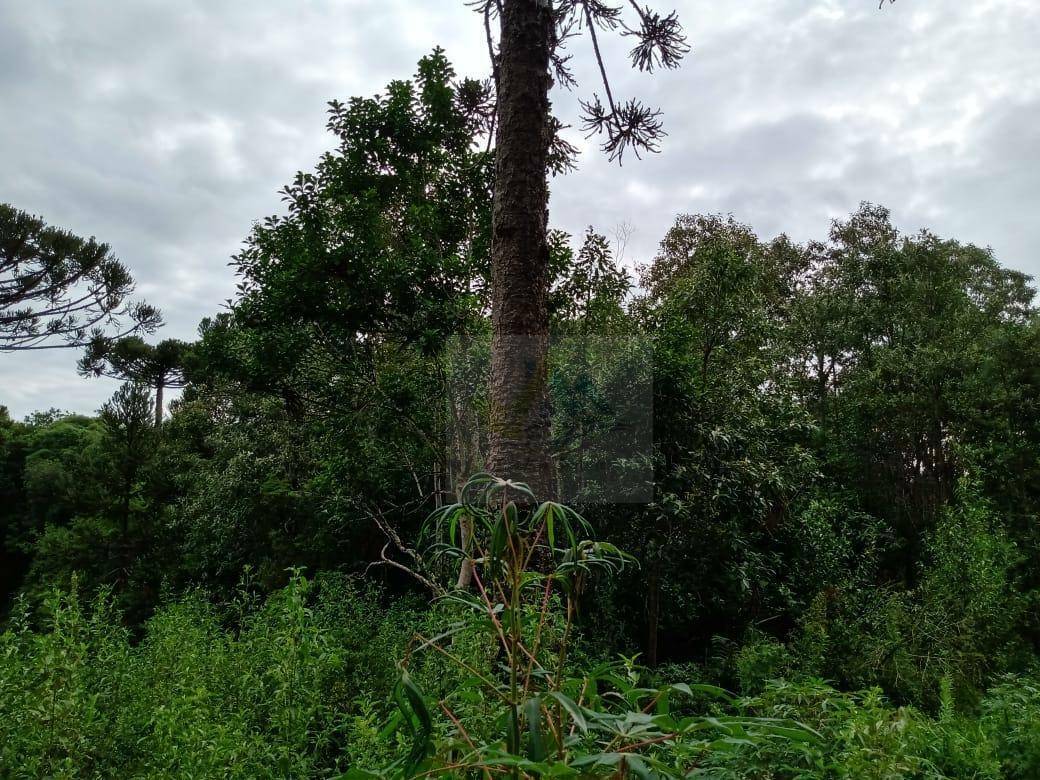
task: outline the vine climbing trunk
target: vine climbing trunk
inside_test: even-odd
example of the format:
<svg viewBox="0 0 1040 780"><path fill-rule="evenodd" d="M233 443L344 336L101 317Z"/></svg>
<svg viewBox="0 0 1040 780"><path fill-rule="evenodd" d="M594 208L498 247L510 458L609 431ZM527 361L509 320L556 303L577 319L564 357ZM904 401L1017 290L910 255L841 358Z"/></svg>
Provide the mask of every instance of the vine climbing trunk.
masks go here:
<svg viewBox="0 0 1040 780"><path fill-rule="evenodd" d="M550 138L550 51L554 25L551 0L502 0L498 78L494 197L492 223L492 341L490 394L490 447L487 469L497 476L527 482L540 499L554 495L550 449L550 409L547 384L549 251L546 237L548 204L547 169Z"/></svg>

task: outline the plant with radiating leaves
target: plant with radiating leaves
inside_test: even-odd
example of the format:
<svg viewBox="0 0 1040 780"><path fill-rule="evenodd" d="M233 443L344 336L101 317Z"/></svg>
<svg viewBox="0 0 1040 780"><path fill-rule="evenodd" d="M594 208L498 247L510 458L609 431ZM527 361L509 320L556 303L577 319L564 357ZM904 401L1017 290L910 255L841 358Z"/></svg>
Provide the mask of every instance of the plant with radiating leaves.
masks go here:
<svg viewBox="0 0 1040 780"><path fill-rule="evenodd" d="M589 539L590 525L573 510L553 501L538 504L527 485L479 473L465 485L462 502L435 511L428 526L440 540L433 548L437 555L473 561L472 589L451 591L444 599L461 607L461 618L434 638L418 635L402 661L397 697L399 712L391 722L409 732L412 749L384 771L352 770L350 777L520 776L683 777L702 757L718 749L763 740L813 741L817 736L807 728L787 719L694 714L693 702L733 700L723 689L707 685L672 684L649 687L633 657L577 671L567 657L574 644L573 628L579 598L594 577L614 574L635 561L612 544ZM486 717L472 717L450 697L430 702L409 671L420 653L438 653L465 671L462 685L494 703L497 715L490 727ZM497 663L483 666L456 650L452 639L475 626L494 639Z"/></svg>

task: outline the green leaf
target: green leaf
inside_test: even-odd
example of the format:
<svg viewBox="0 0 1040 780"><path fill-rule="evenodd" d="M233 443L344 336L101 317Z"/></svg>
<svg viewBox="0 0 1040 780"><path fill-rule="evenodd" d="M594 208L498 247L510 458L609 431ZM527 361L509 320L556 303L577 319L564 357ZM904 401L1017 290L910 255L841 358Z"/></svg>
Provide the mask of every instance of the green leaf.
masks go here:
<svg viewBox="0 0 1040 780"><path fill-rule="evenodd" d="M572 699L566 695L558 691L550 691L543 695L554 699L567 711L577 726L583 733L587 733L589 729L587 721L580 706Z"/></svg>
<svg viewBox="0 0 1040 780"><path fill-rule="evenodd" d="M734 701L736 696L720 687L707 684L697 684L677 683L668 685L667 689L682 693L693 698L695 693L703 694L730 701Z"/></svg>
<svg viewBox="0 0 1040 780"><path fill-rule="evenodd" d="M655 775L639 755L630 754L624 759L627 767L635 776L644 780L653 780Z"/></svg>
<svg viewBox="0 0 1040 780"><path fill-rule="evenodd" d="M518 709L514 706L510 705L507 712L507 750L512 754L519 754L520 748L520 729Z"/></svg>
<svg viewBox="0 0 1040 780"><path fill-rule="evenodd" d="M408 703L411 712L419 722L419 729L413 728L413 746L408 758L409 767L412 768L424 759L430 749L433 726L432 718L421 691L406 670L402 670L400 684ZM406 719L410 724L411 720L406 711Z"/></svg>
<svg viewBox="0 0 1040 780"><path fill-rule="evenodd" d="M541 732L541 714L540 701L538 697L533 697L525 702L524 707L527 723L529 740L528 747L528 757L534 761L542 761L546 755Z"/></svg>

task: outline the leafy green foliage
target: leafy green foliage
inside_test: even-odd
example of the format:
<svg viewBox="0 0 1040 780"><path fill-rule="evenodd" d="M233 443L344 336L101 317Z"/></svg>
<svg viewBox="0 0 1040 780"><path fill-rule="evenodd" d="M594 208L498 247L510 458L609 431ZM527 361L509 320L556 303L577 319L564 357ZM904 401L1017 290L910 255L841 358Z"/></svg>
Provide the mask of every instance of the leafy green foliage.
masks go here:
<svg viewBox="0 0 1040 780"><path fill-rule="evenodd" d="M730 778L765 777L788 778L865 778L875 780L900 777L943 778L1002 778L997 740L976 720L952 716L933 719L912 708L892 706L876 688L850 694L840 693L817 679L797 683L772 682L758 695L740 701L743 708L772 717L796 718L818 730L822 740L796 743L772 742L741 747L732 755L715 756L709 759L717 777Z"/></svg>
<svg viewBox="0 0 1040 780"><path fill-rule="evenodd" d="M17 423L0 406L0 584L5 631L0 640L0 774L21 777L599 776L777 778L1035 778L1040 770L1036 663L1040 637L1040 322L1029 278L1001 267L991 251L927 233L900 235L884 208L866 203L819 242L766 241L731 217L680 215L635 288L604 236L590 228L575 247L562 231L549 232L553 481L563 503L537 504L526 487L480 475L488 449L490 151L476 142L487 129L487 86L457 79L441 51L433 52L410 81L394 81L379 96L330 105L335 148L285 189L287 213L258 223L234 263L242 285L229 310L203 322L197 344L96 339L81 366L131 379L94 418L43 411ZM41 262L59 263L59 251L105 253L42 227ZM167 421L147 389L186 384Z"/></svg>
<svg viewBox="0 0 1040 780"><path fill-rule="evenodd" d="M382 96L330 103L328 129L337 138L337 149L323 156L314 173L301 173L282 192L288 207L287 217L271 217L257 225L234 264L242 281L234 315L262 357L261 368L267 380L287 381L308 351L300 347L314 343L336 355L364 349L366 338L389 336L429 349L464 325L483 293L472 284L485 266L489 208L489 156L476 151L473 144L480 120L462 98L467 85L453 86L454 72L440 49L420 61L415 81L393 81Z"/></svg>
<svg viewBox="0 0 1040 780"><path fill-rule="evenodd" d="M935 719L909 707L892 707L876 689L848 694L815 680L768 683L758 695L738 698L710 684L663 684L631 661L570 664L559 690L549 685L517 710L480 696L470 673L439 651L414 653L414 632L432 631L445 617L456 626L451 637L435 640L480 675L504 675L485 627L473 622L474 611L443 605L432 615L401 604L387 605L384 596L329 574L310 582L295 572L288 586L262 601L246 581L233 600L219 606L195 591L170 602L146 623L141 641L133 641L104 595L87 604L77 590L48 595L36 630L22 601L0 640L0 763L9 777L375 777L374 766L398 763L409 753L433 776L460 776L460 765L551 776L681 776L683 766L719 778L1031 778L1037 766L1036 724L1040 718L1040 685L1034 677L1005 678L984 697L978 719L945 710ZM400 681L393 659L409 652L409 676ZM557 760L554 739L562 725L568 761ZM686 736L632 747L663 731ZM505 732L519 736L520 752L507 750ZM426 758L413 748L433 741ZM499 714L516 711L516 722Z"/></svg>
<svg viewBox="0 0 1040 780"><path fill-rule="evenodd" d="M475 591L451 591L445 598L463 608L463 619L430 639L418 634L402 665L402 675L396 694L402 722L412 742L410 751L381 772L355 772L354 776L414 777L431 775L508 772L519 777L557 776L586 777L598 776L681 777L705 755L734 744L770 740L813 741L815 734L789 719L721 715L697 716L675 704L704 695L730 701L728 693L711 685L670 684L646 687L643 673L630 658L578 670L569 657L576 602L583 582L590 577L615 573L633 562L613 545L588 539L589 524L567 507L550 501L538 505L528 486L479 473L462 489L463 501L436 512L431 519L440 537L439 554L471 561ZM480 694L475 701L453 694L431 703L409 672L412 654L437 652L465 673L459 688ZM480 665L457 653L453 638L460 632L476 628L494 645L497 663Z"/></svg>
<svg viewBox="0 0 1040 780"><path fill-rule="evenodd" d="M852 588L834 592L807 615L798 645L803 650L807 669L853 686L878 683L905 701L938 710L943 685L948 686L959 707L976 705L977 693L994 672L1007 668L1021 668L1030 656L1018 633L1026 608L1013 574L1020 556L995 521L990 509L967 484L960 489L960 502L947 510L927 544L919 583L913 590Z"/></svg>
<svg viewBox="0 0 1040 780"><path fill-rule="evenodd" d="M341 579L326 577L312 584L296 573L288 586L261 603L246 588L230 603L218 608L198 593L189 593L165 607L147 622L141 642L133 643L103 594L89 608L75 590L50 595L44 606L44 623L39 631L30 630L28 616L20 613L0 639L0 763L11 777L61 776L184 777L294 777L326 774L351 760L355 735L360 756L373 749L364 728L371 722L372 706L388 693L393 667L390 658L404 642L406 626L413 619L405 609L373 610L379 598Z"/></svg>

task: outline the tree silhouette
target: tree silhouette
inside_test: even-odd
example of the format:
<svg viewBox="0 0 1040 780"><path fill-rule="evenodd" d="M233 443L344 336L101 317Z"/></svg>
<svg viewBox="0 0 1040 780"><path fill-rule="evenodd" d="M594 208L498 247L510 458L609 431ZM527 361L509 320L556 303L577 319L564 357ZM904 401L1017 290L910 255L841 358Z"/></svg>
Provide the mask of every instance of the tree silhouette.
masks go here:
<svg viewBox="0 0 1040 780"><path fill-rule="evenodd" d="M112 473L117 484L118 509L121 534L125 545L127 541L132 498L140 473L150 457L154 447L156 434L151 425L152 398L144 385L132 381L124 384L116 392L102 407L99 414L113 461Z"/></svg>
<svg viewBox="0 0 1040 780"><path fill-rule="evenodd" d="M12 351L83 346L89 342L105 338L114 339L140 332L150 332L161 324L160 312L146 303L128 301L135 285L131 275L123 264L111 255L109 246L47 225L39 218L6 204L0 204L0 351Z"/></svg>
<svg viewBox="0 0 1040 780"><path fill-rule="evenodd" d="M154 415L156 428L161 426L163 410L163 392L165 388L181 388L185 386L184 368L191 346L185 342L174 339L166 339L154 345L147 344L140 337L132 336L115 341L97 339L88 344L85 354L78 363L78 371L85 376L103 376L137 383L155 390L155 404Z"/></svg>

